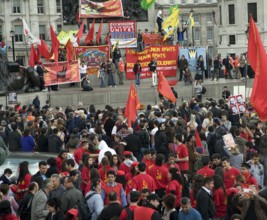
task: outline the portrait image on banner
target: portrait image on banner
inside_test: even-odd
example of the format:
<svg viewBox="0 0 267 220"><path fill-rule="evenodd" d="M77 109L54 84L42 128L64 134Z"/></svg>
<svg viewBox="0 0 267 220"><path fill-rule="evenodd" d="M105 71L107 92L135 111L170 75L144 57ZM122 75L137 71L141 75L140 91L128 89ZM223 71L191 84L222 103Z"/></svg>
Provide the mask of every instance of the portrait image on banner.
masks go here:
<svg viewBox="0 0 267 220"><path fill-rule="evenodd" d="M51 63L47 63L43 64L44 72L44 77L45 85L47 86L64 84L71 83L80 82L80 76L79 72L78 61L74 61L72 62L65 62Z"/></svg>
<svg viewBox="0 0 267 220"><path fill-rule="evenodd" d="M109 21L108 25L109 27L109 32L111 36L111 38L110 40L112 45L114 45L117 41L118 43L118 47L121 48L135 48L137 47L136 28L136 21Z"/></svg>
<svg viewBox="0 0 267 220"><path fill-rule="evenodd" d="M233 114L234 115L241 114L245 112L246 108L245 108L243 96L240 94L241 95L231 96L228 98L230 105L230 109L232 110Z"/></svg>
<svg viewBox="0 0 267 220"><path fill-rule="evenodd" d="M82 18L96 18L115 17L123 17L124 15L123 11L122 2L121 0L110 0L103 2L99 2L88 0L80 0L80 13L79 17Z"/></svg>
<svg viewBox="0 0 267 220"><path fill-rule="evenodd" d="M109 53L110 49L109 45L105 45L101 46L83 46L75 47L74 49L76 58L79 62L80 65L83 62L87 67L87 74L97 74L100 66L102 62L105 62L108 58L109 60Z"/></svg>
<svg viewBox="0 0 267 220"><path fill-rule="evenodd" d="M140 76L140 78L151 78L152 74L148 66L149 63L154 57L157 58L157 72L158 74L162 74L166 77L176 76L177 68L178 49L178 45L173 45L175 46L153 46L149 47L143 51L141 52L136 52L130 49L126 49L126 63L127 61L126 75L127 79L135 79L135 75L133 71L134 64L139 60L142 68L142 72Z"/></svg>

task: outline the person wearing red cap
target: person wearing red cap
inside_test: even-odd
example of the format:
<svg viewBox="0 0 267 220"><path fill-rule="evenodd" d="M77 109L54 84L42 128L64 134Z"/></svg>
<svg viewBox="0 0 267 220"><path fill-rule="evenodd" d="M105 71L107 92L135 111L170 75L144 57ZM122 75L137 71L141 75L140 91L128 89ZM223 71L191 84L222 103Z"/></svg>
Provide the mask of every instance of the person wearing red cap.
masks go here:
<svg viewBox="0 0 267 220"><path fill-rule="evenodd" d="M154 180L150 175L146 173L146 164L144 162L140 162L138 165L138 169L140 173L133 178L132 181L132 190L134 191L136 190L141 192L143 188L147 188L152 192L154 192L156 187Z"/></svg>
<svg viewBox="0 0 267 220"><path fill-rule="evenodd" d="M163 165L164 161L164 157L165 158L163 154L158 154L156 157L155 163L148 172L148 173L154 180L156 186L156 190L155 192L160 196L158 197L162 197L164 196L166 187L169 181L168 175L168 171Z"/></svg>
<svg viewBox="0 0 267 220"><path fill-rule="evenodd" d="M124 154L125 160L120 164L119 169L120 170L124 171L126 175L129 171L130 173L131 165L133 162L132 157L133 159L132 153L129 151L124 151Z"/></svg>
<svg viewBox="0 0 267 220"><path fill-rule="evenodd" d="M125 207L127 204L126 198L122 184L115 182L116 176L116 172L111 170L107 172L107 174L108 182L102 186L101 196L104 201L104 204L107 205L109 204L108 196L110 193L111 192L116 192L118 197L118 201L119 201L121 205Z"/></svg>
<svg viewBox="0 0 267 220"><path fill-rule="evenodd" d="M129 171L126 175L126 186L125 190L127 195L132 189L132 181L133 177L137 175L139 171L138 168L138 164L140 163L136 162L133 162L131 166L130 173Z"/></svg>

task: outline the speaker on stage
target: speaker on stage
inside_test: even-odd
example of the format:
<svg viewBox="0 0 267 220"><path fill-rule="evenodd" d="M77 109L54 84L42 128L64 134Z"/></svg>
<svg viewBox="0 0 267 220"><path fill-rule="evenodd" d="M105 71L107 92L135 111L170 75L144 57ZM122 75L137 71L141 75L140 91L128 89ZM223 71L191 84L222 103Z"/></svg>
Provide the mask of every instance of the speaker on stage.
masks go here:
<svg viewBox="0 0 267 220"><path fill-rule="evenodd" d="M248 69L247 74L249 78L254 78L255 76L255 74L251 66L252 65L248 65Z"/></svg>
<svg viewBox="0 0 267 220"><path fill-rule="evenodd" d="M19 72L20 71L20 67L18 63L13 62L9 62L8 65L8 69L10 73Z"/></svg>

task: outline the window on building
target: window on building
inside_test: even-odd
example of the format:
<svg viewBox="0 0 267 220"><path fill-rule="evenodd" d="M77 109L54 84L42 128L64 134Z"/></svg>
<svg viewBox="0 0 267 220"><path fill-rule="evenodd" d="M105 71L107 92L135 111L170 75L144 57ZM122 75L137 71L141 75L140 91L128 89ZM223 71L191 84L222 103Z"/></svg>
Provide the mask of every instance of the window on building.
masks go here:
<svg viewBox="0 0 267 220"><path fill-rule="evenodd" d="M209 40L213 40L214 30L213 32L213 27L208 27L207 30L207 39Z"/></svg>
<svg viewBox="0 0 267 220"><path fill-rule="evenodd" d="M222 8L223 7L219 6L219 24L222 25Z"/></svg>
<svg viewBox="0 0 267 220"><path fill-rule="evenodd" d="M212 13L208 13L207 15L206 13L206 22L212 22Z"/></svg>
<svg viewBox="0 0 267 220"><path fill-rule="evenodd" d="M257 3L249 3L247 4L248 12L248 24L250 21L250 16L251 14L255 22L257 22Z"/></svg>
<svg viewBox="0 0 267 220"><path fill-rule="evenodd" d="M56 11L57 13L61 13L61 0L56 0Z"/></svg>
<svg viewBox="0 0 267 220"><path fill-rule="evenodd" d="M200 15L198 14L193 14L194 19L195 23L200 23Z"/></svg>
<svg viewBox="0 0 267 220"><path fill-rule="evenodd" d="M20 64L18 65L25 66L25 56L16 56L16 62Z"/></svg>
<svg viewBox="0 0 267 220"><path fill-rule="evenodd" d="M57 33L60 33L62 30L62 25L58 24L57 27Z"/></svg>
<svg viewBox="0 0 267 220"><path fill-rule="evenodd" d="M44 1L42 0L37 0L37 6L38 14L43 14L44 12Z"/></svg>
<svg viewBox="0 0 267 220"><path fill-rule="evenodd" d="M44 25L39 25L39 37L44 40L46 40L46 26Z"/></svg>
<svg viewBox="0 0 267 220"><path fill-rule="evenodd" d="M211 3L213 1L211 0L207 0L207 3Z"/></svg>
<svg viewBox="0 0 267 220"><path fill-rule="evenodd" d="M235 35L229 35L229 44L231 45L236 44L236 42Z"/></svg>
<svg viewBox="0 0 267 220"><path fill-rule="evenodd" d="M199 1L198 0L194 0L194 3L198 3Z"/></svg>
<svg viewBox="0 0 267 220"><path fill-rule="evenodd" d="M182 2L180 3L185 4L186 2L186 0L182 0Z"/></svg>
<svg viewBox="0 0 267 220"><path fill-rule="evenodd" d="M13 0L13 13L21 13L21 7L20 0Z"/></svg>
<svg viewBox="0 0 267 220"><path fill-rule="evenodd" d="M213 58L214 56L214 47L208 47L208 54L210 58Z"/></svg>
<svg viewBox="0 0 267 220"><path fill-rule="evenodd" d="M229 6L228 4L229 19L229 24L235 24L235 5L234 4L230 4Z"/></svg>
<svg viewBox="0 0 267 220"><path fill-rule="evenodd" d="M194 30L194 40L199 41L200 41L200 30L201 29L197 28L195 29Z"/></svg>
<svg viewBox="0 0 267 220"><path fill-rule="evenodd" d="M23 42L23 26L21 25L15 25L14 32L15 30L15 42Z"/></svg>

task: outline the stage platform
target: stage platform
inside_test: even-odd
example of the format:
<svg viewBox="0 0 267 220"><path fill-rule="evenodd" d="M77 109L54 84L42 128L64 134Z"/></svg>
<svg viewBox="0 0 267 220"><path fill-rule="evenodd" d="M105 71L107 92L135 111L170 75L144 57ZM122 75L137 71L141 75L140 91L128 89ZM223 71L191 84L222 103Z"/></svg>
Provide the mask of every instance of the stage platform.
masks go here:
<svg viewBox="0 0 267 220"><path fill-rule="evenodd" d="M87 107L92 104L101 109L108 104L114 107L125 107L127 99L131 82L134 83L134 81L129 80L125 80L123 85L119 85L115 88L106 87L101 89L97 84L92 86L94 90L90 92L86 92L82 91L78 84L74 87L70 87L69 85L59 85L59 91L44 92L30 93L18 94L18 101L22 103L22 105L27 104L31 104L33 99L37 94L39 97L41 102L41 106L45 105L45 100L49 99L52 107L58 106L63 107L70 106L75 108L80 101ZM245 85L245 81L239 80L230 80L220 79L217 81L212 81L209 79L205 80L203 85L206 87L207 91L205 95L203 95L203 101L206 98L210 98L217 99L221 98L221 94L225 85L227 86L232 93L234 86L240 86ZM151 79L145 79L141 81L141 85L136 88L140 102L145 105L150 104L154 105L159 103L157 88L151 87ZM177 92L179 97L177 101L178 105L182 103L182 100L189 100L194 94L194 90L192 85L184 85L184 82L178 82L174 87ZM247 88L252 88L253 79L247 79ZM5 105L6 103L6 97L0 97L0 102Z"/></svg>

